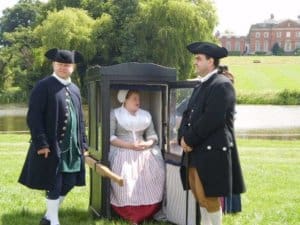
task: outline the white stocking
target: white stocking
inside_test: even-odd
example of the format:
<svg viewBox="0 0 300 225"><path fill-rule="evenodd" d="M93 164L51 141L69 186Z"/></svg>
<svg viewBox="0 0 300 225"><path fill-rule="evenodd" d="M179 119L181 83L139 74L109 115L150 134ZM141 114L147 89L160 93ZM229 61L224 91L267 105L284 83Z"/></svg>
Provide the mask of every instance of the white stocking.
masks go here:
<svg viewBox="0 0 300 225"><path fill-rule="evenodd" d="M60 196L59 199L59 206L62 204L65 198L65 196Z"/></svg>
<svg viewBox="0 0 300 225"><path fill-rule="evenodd" d="M212 225L222 225L222 210L221 208L217 211L212 213L208 213Z"/></svg>
<svg viewBox="0 0 300 225"><path fill-rule="evenodd" d="M46 202L47 210L45 215L46 219L50 220L51 224L52 225L59 225L58 213L59 205L59 199L52 200L50 199L46 199Z"/></svg>
<svg viewBox="0 0 300 225"><path fill-rule="evenodd" d="M207 211L206 208L202 207L200 207L201 217L201 225L212 225Z"/></svg>

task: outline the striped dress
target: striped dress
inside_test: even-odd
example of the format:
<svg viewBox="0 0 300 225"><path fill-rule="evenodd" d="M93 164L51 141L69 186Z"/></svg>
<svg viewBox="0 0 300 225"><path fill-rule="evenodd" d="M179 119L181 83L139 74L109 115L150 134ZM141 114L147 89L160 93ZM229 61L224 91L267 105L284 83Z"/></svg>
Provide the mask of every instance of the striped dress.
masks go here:
<svg viewBox="0 0 300 225"><path fill-rule="evenodd" d="M109 156L112 171L124 178L124 186L120 187L117 183L111 182L111 203L115 211L122 217L133 222L138 223L150 217L159 210L160 201L162 201L165 181L165 168L161 152L158 146L156 145L148 149L140 151L116 147L111 145ZM130 142L153 139L157 142L158 139L154 129L150 114L145 111L140 109L133 117L125 108L121 107L112 111L111 116L111 140L118 138Z"/></svg>

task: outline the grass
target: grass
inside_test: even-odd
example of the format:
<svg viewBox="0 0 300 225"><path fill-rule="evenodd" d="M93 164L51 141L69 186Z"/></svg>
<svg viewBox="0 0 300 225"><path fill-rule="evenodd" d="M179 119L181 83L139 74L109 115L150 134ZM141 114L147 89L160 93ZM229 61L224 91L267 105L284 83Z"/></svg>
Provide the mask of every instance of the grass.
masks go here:
<svg viewBox="0 0 300 225"><path fill-rule="evenodd" d="M294 225L299 224L300 218L300 178L300 141L268 140L253 140L239 139L238 142L241 161L247 186L247 192L242 195L242 202L243 212L236 215L224 215L224 225ZM27 225L38 224L39 219L44 215L44 192L31 190L17 183L18 177L24 161L28 146L29 134L18 135L6 134L0 134L0 168L1 172L0 181L0 203L1 207L0 214L0 225ZM60 214L61 225L124 225L128 223L120 220L113 220L95 219L88 211L89 188L87 187L76 187L68 196L63 204ZM167 224L163 223L148 222L144 225L159 224Z"/></svg>
<svg viewBox="0 0 300 225"><path fill-rule="evenodd" d="M235 85L237 92L238 102L242 104L287 104L300 105L299 95L300 97L300 78L299 74L300 68L300 57L296 56L231 56L222 60L221 63L229 66L229 70L235 75ZM258 61L261 63L254 63L254 61Z"/></svg>
<svg viewBox="0 0 300 225"><path fill-rule="evenodd" d="M229 70L235 75L236 81L235 85L238 92L251 92L282 91L285 89L292 90L300 90L300 78L299 74L300 68L300 57L294 56L245 56L241 57L235 56L230 56L230 57L223 59L221 63L229 66ZM260 63L254 63L252 62L259 59Z"/></svg>

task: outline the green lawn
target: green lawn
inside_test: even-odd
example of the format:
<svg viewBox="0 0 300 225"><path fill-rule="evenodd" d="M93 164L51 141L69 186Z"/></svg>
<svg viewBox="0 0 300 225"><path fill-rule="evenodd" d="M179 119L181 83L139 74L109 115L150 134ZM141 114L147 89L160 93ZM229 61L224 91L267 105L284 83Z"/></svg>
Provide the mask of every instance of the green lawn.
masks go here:
<svg viewBox="0 0 300 225"><path fill-rule="evenodd" d="M242 196L243 212L234 216L226 215L224 219L224 225L298 225L300 221L300 145L300 141L285 141L251 140L239 139L238 142L240 153L241 161L247 186L247 192ZM34 191L24 187L16 182L17 180L27 151L29 135L12 135L0 134L0 168L1 172L0 181L0 225L32 225L37 224L44 212L44 193L41 191ZM127 223L119 220L110 221L106 220L94 219L88 211L89 187L74 188L63 204L60 216L62 225L122 225ZM144 224L146 225L159 224L154 222L149 222Z"/></svg>
<svg viewBox="0 0 300 225"><path fill-rule="evenodd" d="M238 92L254 92L281 91L285 89L292 90L300 90L300 57L296 56L237 56L229 56L220 62L229 66L229 70L235 75L236 81L235 85ZM261 63L253 63L258 60Z"/></svg>

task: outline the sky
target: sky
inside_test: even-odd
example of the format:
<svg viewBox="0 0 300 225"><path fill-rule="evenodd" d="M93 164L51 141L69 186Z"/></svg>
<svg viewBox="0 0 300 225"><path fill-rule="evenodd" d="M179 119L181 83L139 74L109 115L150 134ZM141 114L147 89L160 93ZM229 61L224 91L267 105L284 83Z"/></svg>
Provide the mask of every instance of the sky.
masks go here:
<svg viewBox="0 0 300 225"><path fill-rule="evenodd" d="M287 19L298 20L298 16L300 13L299 0L213 0L217 9L217 13L219 18L219 24L216 29L223 33L227 30L232 32L237 35L247 35L252 24L260 23L270 18L270 15L273 14L275 20L282 20Z"/></svg>
<svg viewBox="0 0 300 225"><path fill-rule="evenodd" d="M219 19L219 25L217 26L215 31L219 30L222 34L226 31L230 31L237 35L247 35L250 27L253 24L262 22L265 20L269 19L271 14L274 14L275 20L281 20L288 19L297 20L297 18L300 13L299 0L211 0L215 5L217 10L217 14ZM3 10L8 7L11 7L19 1L17 0L0 0L0 17Z"/></svg>

